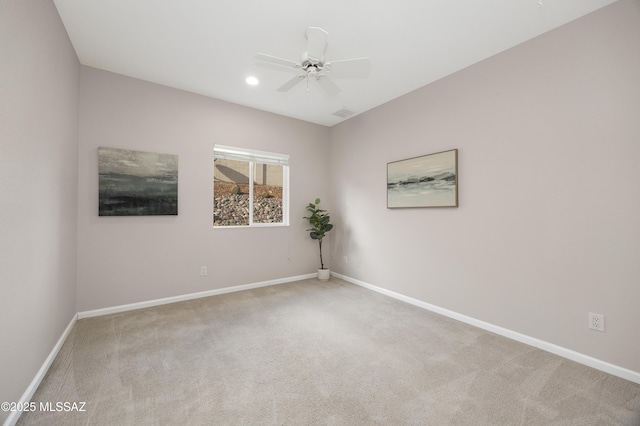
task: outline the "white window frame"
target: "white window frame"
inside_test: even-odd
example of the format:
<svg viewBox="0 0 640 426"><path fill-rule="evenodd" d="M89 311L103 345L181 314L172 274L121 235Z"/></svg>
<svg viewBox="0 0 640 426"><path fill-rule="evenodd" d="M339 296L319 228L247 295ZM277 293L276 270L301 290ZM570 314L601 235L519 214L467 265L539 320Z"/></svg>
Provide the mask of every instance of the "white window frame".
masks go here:
<svg viewBox="0 0 640 426"><path fill-rule="evenodd" d="M215 226L212 223L212 228L219 228L223 229L234 228L261 227L276 227L289 226L289 155L285 154L254 150L223 145L214 144L214 159L223 159L241 161L249 163L249 225L235 225ZM282 222L276 223L254 223L253 220L254 208L253 210L254 173L255 163L274 165L282 166L283 175L282 190Z"/></svg>

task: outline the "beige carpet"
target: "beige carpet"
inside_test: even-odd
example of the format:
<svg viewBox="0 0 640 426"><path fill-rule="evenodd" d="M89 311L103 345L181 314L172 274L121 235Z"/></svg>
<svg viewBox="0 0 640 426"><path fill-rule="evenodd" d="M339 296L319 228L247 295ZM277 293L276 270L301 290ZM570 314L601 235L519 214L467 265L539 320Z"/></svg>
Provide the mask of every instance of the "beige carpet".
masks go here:
<svg viewBox="0 0 640 426"><path fill-rule="evenodd" d="M329 283L308 280L78 321L33 399L35 403L86 402L83 412L38 411L23 413L19 425L493 425L640 425L640 386L630 382L333 278Z"/></svg>

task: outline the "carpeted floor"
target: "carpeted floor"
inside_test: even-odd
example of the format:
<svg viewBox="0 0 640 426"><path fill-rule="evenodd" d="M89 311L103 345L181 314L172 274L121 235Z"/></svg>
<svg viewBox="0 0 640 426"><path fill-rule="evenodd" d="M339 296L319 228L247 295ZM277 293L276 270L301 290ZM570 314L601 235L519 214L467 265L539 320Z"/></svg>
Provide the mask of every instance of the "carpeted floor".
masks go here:
<svg viewBox="0 0 640 426"><path fill-rule="evenodd" d="M22 414L18 425L464 425L640 425L640 385L610 375L336 279L326 282L307 280L78 321L32 400L55 408L58 402L63 411L38 410ZM64 411L65 401L70 410L84 402L84 411Z"/></svg>

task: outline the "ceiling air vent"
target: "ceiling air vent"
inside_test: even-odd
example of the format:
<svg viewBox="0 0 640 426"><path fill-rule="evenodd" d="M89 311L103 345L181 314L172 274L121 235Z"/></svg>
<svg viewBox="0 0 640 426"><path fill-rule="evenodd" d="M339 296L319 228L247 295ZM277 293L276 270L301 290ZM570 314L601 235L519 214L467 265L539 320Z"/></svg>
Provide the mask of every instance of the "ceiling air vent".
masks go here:
<svg viewBox="0 0 640 426"><path fill-rule="evenodd" d="M343 108L333 113L332 115L337 116L342 118L346 118L351 116L355 114L355 111L353 111L343 107Z"/></svg>

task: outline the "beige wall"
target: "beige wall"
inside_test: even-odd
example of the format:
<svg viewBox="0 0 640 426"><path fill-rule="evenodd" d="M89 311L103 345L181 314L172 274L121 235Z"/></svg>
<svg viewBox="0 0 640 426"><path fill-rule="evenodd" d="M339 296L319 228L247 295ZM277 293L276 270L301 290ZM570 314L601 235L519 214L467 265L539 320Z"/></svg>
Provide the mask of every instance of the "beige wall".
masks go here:
<svg viewBox="0 0 640 426"><path fill-rule="evenodd" d="M332 268L348 276L636 371L640 373L639 302L640 298L640 118L640 1L623 0L332 128L332 153L330 163L334 216L338 225L333 239ZM459 148L460 208L386 210L386 162L452 149ZM606 334L587 329L588 311L606 315Z"/></svg>
<svg viewBox="0 0 640 426"><path fill-rule="evenodd" d="M239 183L249 183L249 176L247 164L243 162L239 167L239 162L232 160L220 159L216 159L214 163L214 180L217 181ZM281 187L283 184L283 166L267 164L254 164L254 183L259 184L277 186Z"/></svg>
<svg viewBox="0 0 640 426"><path fill-rule="evenodd" d="M79 64L53 3L41 0L0 0L0 325L0 401L18 401L31 382L76 312L76 260L78 93ZM0 411L0 423L4 422L9 413Z"/></svg>
<svg viewBox="0 0 640 426"><path fill-rule="evenodd" d="M305 274L315 271L316 245L308 236L303 218L306 204L317 196L328 198L329 179L327 175L329 128L311 124L87 67L81 67L78 236L78 312ZM213 207L212 192L214 143L289 154L291 187L290 198L290 226L247 229L221 229L212 227ZM179 156L178 217L99 217L97 211L97 150L100 146L175 154ZM208 276L200 277L200 266L208 266Z"/></svg>

